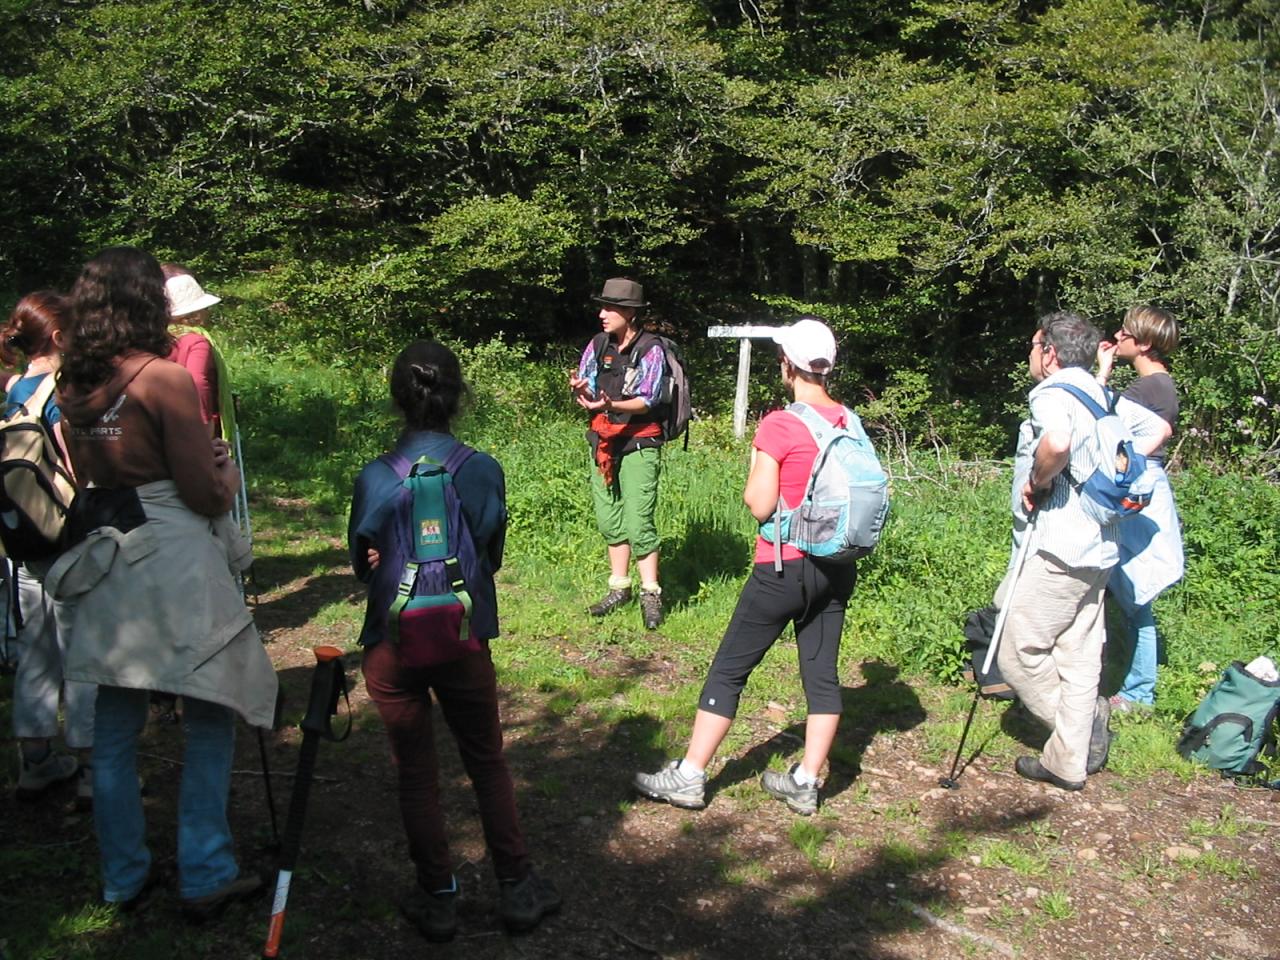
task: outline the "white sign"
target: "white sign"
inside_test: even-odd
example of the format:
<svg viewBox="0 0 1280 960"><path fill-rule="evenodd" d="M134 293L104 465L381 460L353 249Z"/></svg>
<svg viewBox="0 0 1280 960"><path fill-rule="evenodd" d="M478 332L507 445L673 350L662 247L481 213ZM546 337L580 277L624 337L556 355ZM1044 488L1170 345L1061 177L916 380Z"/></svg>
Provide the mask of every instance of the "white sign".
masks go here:
<svg viewBox="0 0 1280 960"><path fill-rule="evenodd" d="M713 338L738 338L740 342L738 368L735 392L734 411L734 433L739 439L745 435L747 398L752 339L761 339L772 340L773 333L782 327L765 325L716 325L707 327L707 336Z"/></svg>

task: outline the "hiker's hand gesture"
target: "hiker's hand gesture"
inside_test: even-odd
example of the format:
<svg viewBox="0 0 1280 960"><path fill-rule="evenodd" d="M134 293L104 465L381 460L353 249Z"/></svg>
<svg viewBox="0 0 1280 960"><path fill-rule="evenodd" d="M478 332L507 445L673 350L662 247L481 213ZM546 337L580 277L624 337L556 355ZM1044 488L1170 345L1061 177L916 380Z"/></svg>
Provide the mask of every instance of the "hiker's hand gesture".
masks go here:
<svg viewBox="0 0 1280 960"><path fill-rule="evenodd" d="M579 399L590 394L590 384L587 378L577 376L576 371L571 371L568 379L571 390L575 397Z"/></svg>
<svg viewBox="0 0 1280 960"><path fill-rule="evenodd" d="M375 570L379 567L380 561L380 552L376 549L371 547L367 549L367 559L370 570Z"/></svg>
<svg viewBox="0 0 1280 960"><path fill-rule="evenodd" d="M584 394L577 394L577 402L584 408L593 413L597 412L606 411L612 408L612 399L606 394L602 392L596 399L591 399Z"/></svg>
<svg viewBox="0 0 1280 960"><path fill-rule="evenodd" d="M1098 370L1095 376L1097 382L1104 385L1108 382L1114 363L1118 343L1114 341L1104 340L1098 344L1096 355Z"/></svg>

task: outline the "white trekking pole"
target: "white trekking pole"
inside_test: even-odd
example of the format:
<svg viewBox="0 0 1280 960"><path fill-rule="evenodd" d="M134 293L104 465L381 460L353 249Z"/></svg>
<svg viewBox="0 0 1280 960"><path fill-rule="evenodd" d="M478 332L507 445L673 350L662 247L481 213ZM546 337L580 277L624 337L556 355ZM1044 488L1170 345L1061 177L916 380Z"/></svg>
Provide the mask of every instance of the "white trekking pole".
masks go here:
<svg viewBox="0 0 1280 960"><path fill-rule="evenodd" d="M999 644L1015 588L1022 571L1028 549L1032 539L1038 511L1033 511L1029 516L1027 525L1013 564L1013 575L1003 598L982 669L984 675L988 674L991 669Z"/></svg>
<svg viewBox="0 0 1280 960"><path fill-rule="evenodd" d="M240 479L240 487L235 502L235 519L248 541L252 546L252 526L249 511L249 503L240 432L237 426L234 437L234 454L236 462L239 467Z"/></svg>

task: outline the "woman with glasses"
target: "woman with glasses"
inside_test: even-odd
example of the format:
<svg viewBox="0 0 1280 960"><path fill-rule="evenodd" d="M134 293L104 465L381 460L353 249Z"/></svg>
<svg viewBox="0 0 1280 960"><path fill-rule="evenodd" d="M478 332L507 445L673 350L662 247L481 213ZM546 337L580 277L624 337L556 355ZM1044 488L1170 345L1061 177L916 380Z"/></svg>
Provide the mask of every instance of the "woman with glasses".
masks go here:
<svg viewBox="0 0 1280 960"><path fill-rule="evenodd" d="M1147 458L1161 468L1161 480L1150 503L1137 520L1120 525L1120 562L1109 580L1108 589L1126 616L1132 656L1121 658L1129 666L1118 692L1110 698L1113 711L1151 710L1154 706L1158 656L1158 639L1152 604L1158 595L1183 575L1183 553L1180 528L1172 491L1163 470L1167 440ZM1151 410L1176 428L1179 405L1176 387L1169 372L1168 358L1180 342L1177 321L1167 312L1151 305L1135 306L1127 312L1114 340L1099 345L1097 381L1107 384L1117 359L1131 364L1137 376L1121 395Z"/></svg>

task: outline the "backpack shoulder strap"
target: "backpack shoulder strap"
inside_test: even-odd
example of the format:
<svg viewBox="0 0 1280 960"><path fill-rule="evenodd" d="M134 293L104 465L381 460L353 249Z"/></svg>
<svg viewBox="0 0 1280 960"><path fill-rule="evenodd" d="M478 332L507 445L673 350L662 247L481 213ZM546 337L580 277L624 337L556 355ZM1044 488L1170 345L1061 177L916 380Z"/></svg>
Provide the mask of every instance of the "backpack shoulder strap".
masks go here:
<svg viewBox="0 0 1280 960"><path fill-rule="evenodd" d="M456 476L457 472L477 451L466 444L459 441L446 459L443 465L444 470L451 476Z"/></svg>
<svg viewBox="0 0 1280 960"><path fill-rule="evenodd" d="M841 428L829 422L810 405L799 401L792 403L785 408L787 412L792 414L801 420L810 433L820 450L829 440L820 439L819 434L826 432L835 432L847 428ZM846 424L850 425L856 421L856 416L845 407Z"/></svg>
<svg viewBox="0 0 1280 960"><path fill-rule="evenodd" d="M666 352L660 336L649 331L643 329L637 335L630 351L628 366L638 367L642 359L652 348L655 344L663 348L663 361L666 362Z"/></svg>
<svg viewBox="0 0 1280 960"><path fill-rule="evenodd" d="M1114 403L1111 399L1109 391L1106 390L1109 410L1099 404L1083 390L1074 384L1056 383L1049 387L1061 389L1072 395L1086 407L1095 419L1099 420L1114 412Z"/></svg>
<svg viewBox="0 0 1280 960"><path fill-rule="evenodd" d="M55 379L56 375L52 372L45 375L36 386L32 393L25 401L15 404L14 415L3 419L10 419L18 414L19 408L23 415L35 415L40 417L42 423L44 423L43 412L56 387Z"/></svg>
<svg viewBox="0 0 1280 960"><path fill-rule="evenodd" d="M870 439L863 426L860 417L850 408L845 406L843 407L845 418L845 430L859 440L870 443Z"/></svg>
<svg viewBox="0 0 1280 960"><path fill-rule="evenodd" d="M388 466L401 479L406 478L412 468L411 462L401 454L395 451L392 451L381 455L376 459Z"/></svg>

